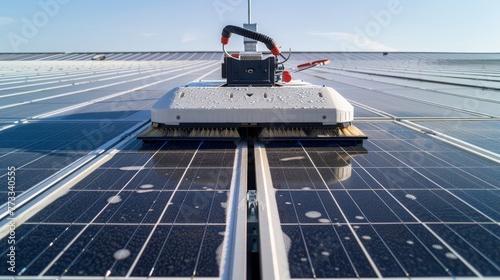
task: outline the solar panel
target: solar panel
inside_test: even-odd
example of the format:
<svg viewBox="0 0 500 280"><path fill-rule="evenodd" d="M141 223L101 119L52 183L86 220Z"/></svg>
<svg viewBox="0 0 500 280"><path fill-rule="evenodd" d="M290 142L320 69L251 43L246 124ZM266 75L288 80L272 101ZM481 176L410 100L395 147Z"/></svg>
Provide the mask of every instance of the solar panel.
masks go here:
<svg viewBox="0 0 500 280"><path fill-rule="evenodd" d="M487 150L500 154L500 143L497 137L499 134L500 126L500 122L496 121L459 121L437 122L415 122L430 130L448 135L457 138L461 140L475 145Z"/></svg>
<svg viewBox="0 0 500 280"><path fill-rule="evenodd" d="M416 277L499 276L498 263L499 255L490 249L499 247L498 238L499 180L493 176L480 178L468 173L461 158L450 158L445 155L458 151L392 123L374 124L357 124L369 137L367 150L349 150L339 147L309 146L301 143L284 145L266 145L264 149L269 166L270 181L266 188L272 187L276 204L282 233L273 242L281 242L286 250L280 265L287 265L290 278L305 278ZM466 157L467 166L479 165L493 168L497 165L469 155L461 155ZM375 152L369 148L385 142L386 137L405 144L387 149L380 147ZM489 247L476 240L489 240ZM487 196L494 196L486 201L480 199ZM445 177L451 175L456 179L451 181Z"/></svg>
<svg viewBox="0 0 500 280"><path fill-rule="evenodd" d="M95 53L0 54L0 169L0 185L9 186L8 166L16 166L16 184L15 273L9 270L9 188L0 189L0 262L6 264L0 275L23 279L65 277L76 279L134 279L151 278L164 279L211 278L215 279L414 278L500 278L499 236L500 202L498 104L497 54L397 53L293 53L286 67L325 57L333 61L325 67L293 74L294 78L335 88L355 106L355 124L370 138L360 147L338 147L327 142L315 143L253 143L179 142L169 142L144 145L134 137L148 123L150 106L171 88L202 79L220 79L221 52L171 52L125 53L105 53L105 61L89 61ZM257 203L245 192L256 186Z"/></svg>
<svg viewBox="0 0 500 280"><path fill-rule="evenodd" d="M226 229L226 208L230 192L235 153L235 144L196 143L197 147L190 145L179 146L167 143L158 149L120 152L84 179L74 185L24 223L19 229L20 238L17 242L19 261L17 265L22 268L18 275L119 276L216 276L220 274L221 251ZM96 255L100 256L98 265L89 267ZM8 248L3 245L2 258L6 261ZM169 266L159 265L168 262Z"/></svg>

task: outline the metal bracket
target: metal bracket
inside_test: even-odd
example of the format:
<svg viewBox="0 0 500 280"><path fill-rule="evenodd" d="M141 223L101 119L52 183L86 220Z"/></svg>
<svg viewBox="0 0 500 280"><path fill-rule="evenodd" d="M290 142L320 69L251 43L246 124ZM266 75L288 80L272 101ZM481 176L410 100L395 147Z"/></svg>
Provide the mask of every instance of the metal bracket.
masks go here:
<svg viewBox="0 0 500 280"><path fill-rule="evenodd" d="M247 242L249 252L259 252L259 233L258 212L257 191L255 190L249 190L247 193Z"/></svg>

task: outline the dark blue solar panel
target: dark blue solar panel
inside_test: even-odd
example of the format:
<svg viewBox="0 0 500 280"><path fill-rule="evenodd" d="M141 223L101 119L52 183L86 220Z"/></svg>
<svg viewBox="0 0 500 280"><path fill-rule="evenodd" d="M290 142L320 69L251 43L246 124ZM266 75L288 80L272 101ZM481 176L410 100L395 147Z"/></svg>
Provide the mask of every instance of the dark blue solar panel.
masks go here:
<svg viewBox="0 0 500 280"><path fill-rule="evenodd" d="M51 202L32 217L16 232L19 263L20 275L87 276L163 276L192 277L195 272L197 276L220 276L220 250L225 236L227 203L231 190L232 166L235 154L235 144L197 143L192 144L197 149L190 149L190 145L166 144L160 148L143 146L140 150L127 150L115 154L113 158L65 192L53 194ZM1 249L7 252L8 246ZM97 259L99 264L92 265Z"/></svg>
<svg viewBox="0 0 500 280"><path fill-rule="evenodd" d="M328 144L307 143L267 144L266 149L278 212L280 230L272 242L285 243L286 260L272 260L287 262L291 278L462 277L500 276L499 235L500 199L498 162L462 150L438 140L444 134L489 151L493 158L499 150L498 107L498 54L396 53L305 53L293 53L287 68L306 61L328 58L333 62L323 67L293 74L295 78L319 85L332 86L355 105L356 126L369 136L363 148L336 147ZM235 143L172 142L146 145L132 140L84 178L77 177L70 188L54 191L28 212L28 220L16 225L16 273L28 277L43 276L108 277L221 277L222 246L228 230L226 224L235 156ZM223 52L173 52L129 53L106 53L106 62L90 61L94 53L0 54L2 61L20 60L14 64L3 63L0 70L1 126L29 118L27 123L0 131L0 168L16 165L16 195L21 198L31 192L24 192L143 120L148 121L150 105L171 88L199 79L220 79L216 61L222 61ZM0 244L0 261L6 264L10 248L4 237ZM426 134L395 124L394 119L425 130ZM88 101L125 91L131 92L98 102ZM8 201L7 189L0 189L0 201ZM7 175L0 173L0 185L7 186ZM166 80L136 91L131 89L162 80ZM259 269L253 262L247 269Z"/></svg>
<svg viewBox="0 0 500 280"><path fill-rule="evenodd" d="M498 221L499 205L495 199L498 195L498 176L493 175L480 177L470 174L471 166L482 166L486 170L497 170L494 163L457 150L416 132L392 123L357 123L369 137L364 149L349 149L309 144L269 144L266 148L279 216L286 243L292 241L287 253L291 278L373 276L378 273L385 277L445 277L487 275L500 275L497 264L500 258L494 249L498 238L490 232ZM359 252L355 260L365 265L357 265L349 255L355 251ZM452 153L459 154L463 159L448 160ZM391 139L395 145L387 145L386 139ZM342 227L344 235L338 235ZM368 258L375 266L369 265Z"/></svg>

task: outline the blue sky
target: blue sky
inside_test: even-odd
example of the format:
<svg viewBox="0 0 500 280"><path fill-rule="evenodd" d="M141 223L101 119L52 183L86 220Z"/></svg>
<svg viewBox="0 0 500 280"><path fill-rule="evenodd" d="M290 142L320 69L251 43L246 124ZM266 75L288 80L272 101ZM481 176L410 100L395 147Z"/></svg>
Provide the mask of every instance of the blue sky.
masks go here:
<svg viewBox="0 0 500 280"><path fill-rule="evenodd" d="M500 1L495 0L272 0L252 0L252 22L257 22L259 31L275 39L282 48L298 51L427 51L450 52L500 52L500 37L497 30L500 25ZM205 51L220 50L220 31L227 24L240 25L247 21L247 0L144 0L140 1L118 0L0 0L0 52L37 52L160 51ZM230 50L242 50L242 39L235 35L229 45Z"/></svg>

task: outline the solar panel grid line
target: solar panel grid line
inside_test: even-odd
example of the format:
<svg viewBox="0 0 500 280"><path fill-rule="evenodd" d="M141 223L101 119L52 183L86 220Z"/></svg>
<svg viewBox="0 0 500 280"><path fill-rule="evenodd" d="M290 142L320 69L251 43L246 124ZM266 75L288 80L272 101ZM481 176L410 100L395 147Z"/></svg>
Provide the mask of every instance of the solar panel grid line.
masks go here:
<svg viewBox="0 0 500 280"><path fill-rule="evenodd" d="M449 244L444 240L434 231L425 223L422 221L408 209L407 209L405 205L400 202L397 198L392 195L392 193L388 192L389 195L393 197L394 201L395 200L412 215L414 219L418 221L420 223L439 240L442 244L446 245L447 249L451 252L459 259L472 271L473 271L476 276L481 277L482 277L482 274L473 266L462 256ZM378 182L376 178L372 178L379 184L383 187L383 185ZM357 159L353 158L354 162Z"/></svg>
<svg viewBox="0 0 500 280"><path fill-rule="evenodd" d="M248 164L247 160L248 154L248 147L244 142L237 145L234 160L230 188L232 193L227 202L227 209L225 224L227 225L225 231L225 239L221 249L227 257L222 259L220 266L221 268L220 279L234 279L247 274L247 245L246 230L247 219L246 202L247 174Z"/></svg>
<svg viewBox="0 0 500 280"><path fill-rule="evenodd" d="M176 52L174 56L173 54L172 58L171 56L170 59L180 60L189 54L185 52Z"/></svg>
<svg viewBox="0 0 500 280"><path fill-rule="evenodd" d="M455 85L470 87L474 87L484 89L492 89L496 90L500 89L500 85L496 82L492 81L478 81L472 80L464 81L458 78L444 78L439 79L432 75L416 75L404 74L398 73L398 75L390 74L385 74L372 71L349 70L344 68L342 71L348 72L368 74L373 75L389 77L394 77L424 81L436 82L444 84Z"/></svg>
<svg viewBox="0 0 500 280"><path fill-rule="evenodd" d="M74 172L80 169L102 154L112 146L123 140L124 135L128 135L144 126L144 122L136 125L125 131L121 134L111 139L93 151L71 163L61 169L55 173L18 195L16 199L16 209L18 210L19 220L22 222L21 215L24 209L28 210L35 204L40 202L36 200L39 195L44 194L45 197L51 193L57 191L58 185L63 181L69 178L71 179ZM0 213L2 213L0 217L5 217L8 212L7 210L8 206L5 202L4 204L0 205ZM23 166L15 168L21 170ZM0 223L4 224L5 220Z"/></svg>
<svg viewBox="0 0 500 280"><path fill-rule="evenodd" d="M133 70L121 71L121 73L132 73L128 75L114 76L117 74L116 70L110 70L109 73L99 75L95 75L95 74L90 77L85 76L81 78L81 74L78 78L72 79L62 80L43 82L35 84L32 84L2 88L0 90L7 90L23 88L42 85L55 84L60 84L64 82L71 82L68 84L59 85L55 87L43 88L39 88L32 90L25 90L25 91L6 94L0 96L2 98L21 95L30 93L43 91L60 88L70 86L78 85L80 83L75 83L71 81L88 79L89 78L94 78L93 81L103 81L107 79L100 79L96 80L94 79L100 76L104 76L113 75L112 79L121 78L131 75L137 75L137 70ZM88 80L85 80L85 83L88 83ZM150 72L155 72L154 70Z"/></svg>
<svg viewBox="0 0 500 280"><path fill-rule="evenodd" d="M361 278L360 274L358 272L348 251L345 246L341 241L340 244L345 256L347 257L350 264L357 278ZM313 276L315 279L316 275L314 271L314 267L311 261L311 257L310 257L306 243L306 239L303 232L301 228L299 226L299 229L301 233L304 244L306 248L307 255L309 259L309 264L313 273ZM342 240L338 232L335 228L336 227L332 227L338 240ZM329 221L334 221L334 219L329 215L328 211L325 211L327 217ZM325 203L320 199L319 199L322 207L327 210L329 208L323 204ZM293 195L292 195L290 199L291 200L291 204L295 207L296 203L294 202ZM298 215L298 212L295 208L295 212L297 220L297 221L301 221ZM300 225L307 225L307 224L303 222L299 222ZM321 197L317 191L318 197L318 198L320 198ZM348 226L348 223L343 223L344 225ZM341 223L337 223L335 224L340 225ZM286 225L283 222L282 225ZM312 225L317 225L315 224L309 224Z"/></svg>
<svg viewBox="0 0 500 280"><path fill-rule="evenodd" d="M392 198L397 201L398 201L398 203L412 215L414 219L425 226L427 226L421 222L417 216L416 216L408 209L394 197ZM410 276L410 275L406 269L404 269L404 267L399 261L397 257L395 257L394 253L389 249L390 252L393 257L397 262L400 267L402 268L406 275L406 276ZM389 248L382 237L381 237L377 231L375 231L375 232L385 245L388 249ZM475 271L475 270L471 265L466 262L471 270L476 272L476 275L481 275L479 272ZM453 249L446 242L442 242L442 243L447 245L448 249L454 253L455 253ZM463 261L465 261L464 257L459 256L459 258ZM384 186L378 182L376 178L372 178L379 183L384 189ZM435 236L439 238L434 232L430 230ZM356 236L357 236L355 232L352 233ZM361 243L361 242L358 238L358 242ZM391 196L393 195L389 192L388 192ZM354 157L353 160L355 160Z"/></svg>
<svg viewBox="0 0 500 280"><path fill-rule="evenodd" d="M171 60L175 61L179 60L176 58L180 55L179 54L178 52L169 52L165 58L162 59L167 60Z"/></svg>
<svg viewBox="0 0 500 280"><path fill-rule="evenodd" d="M428 91L446 95L478 100L489 102L494 102L498 104L499 100L494 98L495 96L488 95L489 98L481 97L486 95L484 93L472 95L468 94L463 94L451 92L448 88L461 88L458 86L454 86L450 85L445 88L441 87L441 89L437 88L432 88L438 84L434 82L419 81L415 81L415 83L396 77L383 77L375 76L371 75L369 80L368 77L363 77L359 75L354 76L366 80L375 81L389 85L397 85L403 88L416 89ZM482 89L481 92L485 92Z"/></svg>
<svg viewBox="0 0 500 280"><path fill-rule="evenodd" d="M402 72L412 74L423 74L430 75L438 77L453 78L469 79L473 80L496 81L500 81L500 79L496 79L497 75L492 74L488 74L483 72L467 73L455 71L440 70L426 69L426 70L406 68L400 68L392 66L385 69L375 68L368 66L361 67L351 68L351 70L358 69L366 70L371 71L378 70L382 70L381 73L385 73L384 72L393 74Z"/></svg>
<svg viewBox="0 0 500 280"><path fill-rule="evenodd" d="M209 56L209 53L200 53L199 61L200 60L206 60L206 58L205 57Z"/></svg>
<svg viewBox="0 0 500 280"><path fill-rule="evenodd" d="M310 254L308 246L306 246L306 240L304 236L304 233L301 227L299 227L300 234L302 241L303 245L304 243L305 252L307 259L308 264L311 271L311 274L312 278L316 278L316 274L314 266L312 262L311 254ZM291 202L293 206L295 204L293 198L294 197L291 197ZM299 220L299 218L296 210L295 213L297 220ZM352 266L352 261L351 264Z"/></svg>
<svg viewBox="0 0 500 280"><path fill-rule="evenodd" d="M133 53L122 53L120 54L118 55L120 56L113 58L116 60L128 60L126 59L134 55Z"/></svg>
<svg viewBox="0 0 500 280"><path fill-rule="evenodd" d="M307 251L307 247L305 247L306 249ZM303 234L302 233L302 235L303 235Z"/></svg>
<svg viewBox="0 0 500 280"><path fill-rule="evenodd" d="M482 157L497 163L500 163L500 155L497 153L491 151L472 144L466 141L461 140L457 138L435 131L430 131L424 126L415 123L408 120L401 120L399 123L413 130L426 133L430 137L435 138L465 151Z"/></svg>
<svg viewBox="0 0 500 280"><path fill-rule="evenodd" d="M152 53L152 54L149 58L150 61L156 61L159 56L160 58L161 54L162 53L158 52L156 53Z"/></svg>
<svg viewBox="0 0 500 280"><path fill-rule="evenodd" d="M346 215L340 206L336 198L330 193L331 196L335 204L338 208L342 216L347 223L347 225L351 232L354 237L358 243L359 247L360 247L371 266L378 278L382 278L382 274L376 265L374 261L359 238L356 234L354 229L348 219ZM320 177L324 185L328 188L328 185L322 176L317 167L314 163L311 157L302 144L303 143L299 143L310 162L312 163L314 168Z"/></svg>
<svg viewBox="0 0 500 280"><path fill-rule="evenodd" d="M75 55L71 53L65 53L67 52L63 53L62 53L60 57L53 59L54 61L58 61L67 60L71 58L71 57Z"/></svg>
<svg viewBox="0 0 500 280"><path fill-rule="evenodd" d="M13 84L17 84L24 83L24 85L18 86L5 87L1 88L1 90L5 90L14 89L32 86L37 85L41 85L53 83L58 83L62 82L60 80L54 81L49 81L36 84L32 84L26 85L27 79L19 79L19 81L15 81L9 80L12 82L5 83L1 83L1 85ZM45 77L35 76L38 78L34 79L29 79L29 82L44 81L44 80L55 79L65 78L72 77L81 77L78 79L83 79L87 77L82 77L84 73L80 73L82 74L68 74L57 76L51 76ZM88 72L92 75L91 71ZM73 79L67 79L69 81ZM95 71L92 72L95 74ZM101 74L104 75L106 74ZM1 95L4 96L6 95Z"/></svg>
<svg viewBox="0 0 500 280"><path fill-rule="evenodd" d="M29 103L44 101L54 99L60 97L78 94L84 92L105 88L111 86L123 84L128 83L134 81L138 81L151 78L156 77L178 71L187 69L183 68L178 70L170 70L150 75L146 76L143 76L129 80L116 82L109 84L88 88L81 90L72 91L60 94L48 96L46 97L42 97L29 101ZM0 106L0 109L4 109L13 107L18 106L25 105L26 101L14 103L2 106ZM190 72L184 72L174 77L178 77L183 76L188 74L194 72L199 69L205 69L209 67L214 66L212 65L202 67ZM143 86L142 87L138 87L135 89L141 89L147 86ZM54 88L67 87L65 86L58 86ZM197 66L191 66L190 68L194 68ZM169 81L166 79L162 81Z"/></svg>
<svg viewBox="0 0 500 280"><path fill-rule="evenodd" d="M136 91L150 87L161 83L179 78L183 76L203 70L215 66L212 64L207 66L206 66L189 71L185 71L180 74L163 79L127 90L108 95L107 96L98 98L84 102L53 111L41 114L41 115L33 116L30 118L37 119L46 118L58 114L86 106L92 104L100 102L114 98L123 95ZM93 89L85 89L87 90L78 91L72 94L80 93L80 92L92 90ZM161 74L155 74L154 76L163 75Z"/></svg>
<svg viewBox="0 0 500 280"><path fill-rule="evenodd" d="M93 221L97 219L102 212L106 210L106 206L99 211L89 223L85 225L81 231L74 237L58 255L42 270L38 276L42 276L48 272L49 270L57 261L72 245L85 231L92 223ZM108 201L107 205L108 205L112 202ZM87 246L91 245L90 244L89 242L86 246ZM74 261L79 257L77 257L72 261ZM130 178L129 182L132 180ZM139 172L137 171L136 175ZM71 265L70 263L69 268Z"/></svg>
<svg viewBox="0 0 500 280"><path fill-rule="evenodd" d="M40 252L40 254L35 258L26 266L24 267L20 273L21 274L25 272L30 266L33 262L37 261L38 257L40 257L47 249L43 250L45 251ZM67 181L62 184L72 184L71 181L72 180L64 180ZM68 226L68 224L66 223L61 223L60 225L64 226ZM62 235L60 235L54 239L53 242L54 242ZM78 176L82 175L85 176L87 175L83 173L80 173ZM23 237L18 240L22 242L23 238ZM39 225L39 223L35 223L35 225ZM54 223L54 225L59 225L56 223ZM29 224L31 223L27 223L25 224ZM53 198L56 199L57 197ZM75 176L74 178L76 178ZM35 229L34 227L33 229ZM50 245L49 246L50 248Z"/></svg>
<svg viewBox="0 0 500 280"><path fill-rule="evenodd" d="M142 55L140 53L136 53L133 52L129 53L121 58L124 60L128 60L127 61L131 60L135 60L136 56L137 57Z"/></svg>
<svg viewBox="0 0 500 280"><path fill-rule="evenodd" d="M79 56L73 58L72 60L89 60L93 57L92 56L91 54L79 54Z"/></svg>
<svg viewBox="0 0 500 280"><path fill-rule="evenodd" d="M38 61L38 60L47 56L46 54L40 54L36 55L32 55L24 57L20 59L14 59L15 61L19 60L20 61Z"/></svg>
<svg viewBox="0 0 500 280"><path fill-rule="evenodd" d="M352 70L352 75L358 75L363 76L368 75L374 77L385 77L377 74L384 73L392 74L387 76L388 79L390 77L388 76L401 77L406 74L410 75L413 74L417 76L420 75L427 75L433 77L451 77L461 78L474 77L470 80L479 80L483 79L487 81L495 81L496 74L492 71L481 68L476 70L473 67L469 66L467 72L461 71L452 65L445 66L441 65L437 67L433 65L427 65L417 64L406 61L392 61L386 65L382 65L378 62L372 63L361 62L357 63L342 64L342 67L338 66L334 64L326 67L326 69L337 70ZM477 74L473 76L466 76L471 74ZM380 72L374 72L374 70L380 70ZM493 80L487 79L493 76ZM357 68L361 71L356 72Z"/></svg>
<svg viewBox="0 0 500 280"><path fill-rule="evenodd" d="M426 120L412 120L412 122L426 128L423 129L433 132L436 132L459 139L465 142L478 146L483 149L487 150L494 153L500 154L500 143L498 143L496 135L500 132L500 119L493 119L486 121L479 121L475 119L470 120L447 120L446 122Z"/></svg>
<svg viewBox="0 0 500 280"><path fill-rule="evenodd" d="M452 115L456 115L459 114L461 118L466 117L470 118L481 114L476 112L470 113L465 112L461 109L449 108L449 110L444 112L439 108L444 105L438 104L426 104L419 101L409 99L408 97L402 96L379 95L377 99L368 99L373 96L372 94L373 88L361 88L355 84L360 82L346 81L347 80L340 81L339 77L343 77L338 75L337 74L335 81L327 77L322 77L326 80L348 85L352 85L360 90L346 90L338 89L338 91L347 97L349 101L357 101L359 107L365 99L373 103L369 107L377 106L379 111L385 114L395 115L397 112L397 118L401 118L416 117L421 118L429 115L433 118L443 117L448 118ZM391 104L401 104L397 107ZM488 118L492 116L488 115L483 118ZM394 113L390 113L387 111L393 111ZM353 94L360 95L359 97Z"/></svg>
<svg viewBox="0 0 500 280"><path fill-rule="evenodd" d="M3 69L2 81L30 80L45 77L53 77L70 74L89 73L96 69L101 70L110 70L110 67L116 65L116 63L98 64L90 61L66 62L48 62L40 63L29 61L14 61L16 62L0 63L4 70ZM91 69L78 69L82 65L92 65ZM67 68L58 68L62 66L69 67ZM22 73L17 69L23 69ZM57 69L54 69L55 65Z"/></svg>
<svg viewBox="0 0 500 280"><path fill-rule="evenodd" d="M126 277L130 277L132 274L135 268L146 248L158 225L161 221L167 210L169 203L172 203L172 198L173 200L174 195L172 195L161 213L154 226L144 243L129 269L127 273L126 272ZM198 146L180 179L174 190L174 194L178 190L181 185L183 179L192 163L195 157L203 143L202 141ZM158 261L158 257L154 262L148 277L151 277L156 265ZM163 251L165 245L168 238L168 235L163 244L161 249L160 247L160 252ZM181 213L179 212L176 214L178 215ZM170 233L172 228L171 228L169 232Z"/></svg>
<svg viewBox="0 0 500 280"><path fill-rule="evenodd" d="M446 67L434 68L430 68L426 69L424 68L410 67L402 68L393 65L380 69L382 73L403 73L413 75L424 75L447 78L452 78L468 80L475 81L479 81L496 82L500 81L497 77L499 77L494 72L490 70L487 72L483 69L479 69L475 70L471 67L466 71L459 71L455 69L447 69ZM368 66L362 66L355 68L358 69L372 71L376 69L372 67ZM356 70L352 68L351 68L351 70Z"/></svg>
<svg viewBox="0 0 500 280"><path fill-rule="evenodd" d="M418 98L411 97L405 96L398 94L391 93L381 89L376 89L369 87L362 86L358 84L350 84L358 88L360 88L368 90L372 92L382 93L383 94L397 97L398 98L410 100L425 104L428 104L437 107L450 110L467 113L468 114L475 115L478 117L488 118L495 117L495 116L489 114L479 113L477 111L473 111L461 108L429 101ZM359 102L357 106L360 106Z"/></svg>
<svg viewBox="0 0 500 280"><path fill-rule="evenodd" d="M198 54L195 52L193 52L193 53L185 59L190 60Z"/></svg>
<svg viewBox="0 0 500 280"><path fill-rule="evenodd" d="M168 69L170 71L174 70L177 68L182 68L186 66L175 62L168 62L162 62L157 65L145 64L146 67L139 65L139 68L134 68L122 69L123 66L113 64L106 68L97 69L91 69L87 71L81 72L75 75L81 76L87 73L92 74L92 77L95 77L96 72L107 74L112 74L113 76L106 78L101 79L97 81L103 81L124 78L122 77L137 76L138 74L142 74L152 72L157 72ZM35 80L45 80L46 78L59 79L55 82L62 82L59 78L60 74L53 74L49 75L45 73L42 75L35 75L36 79L31 79L27 81L29 82ZM85 67L91 66L93 62L87 62L81 66ZM64 71L63 77L68 75L69 72ZM63 67L59 64L54 64L55 67ZM21 87L31 86L29 84ZM125 73L127 74L117 75L121 73ZM25 78L24 80L20 82L26 82ZM196 62L191 64L197 64Z"/></svg>
<svg viewBox="0 0 500 280"><path fill-rule="evenodd" d="M52 59L57 58L63 55L61 54L55 54L51 55L48 55L44 57L37 59L39 61L49 60L49 58Z"/></svg>
<svg viewBox="0 0 500 280"><path fill-rule="evenodd" d="M364 109L374 113L378 115L381 115L383 119L384 118L396 119L397 117L398 116L382 111L377 109L366 105L356 101L355 100L347 99L350 103L356 106ZM358 120L357 118L356 120Z"/></svg>
<svg viewBox="0 0 500 280"><path fill-rule="evenodd" d="M169 55L168 51L167 53L160 53L160 55L158 57L154 59L155 61L162 60L164 60L162 59Z"/></svg>
<svg viewBox="0 0 500 280"><path fill-rule="evenodd" d="M57 60L69 60L73 57L77 56L77 54L63 54L65 55L60 58L54 59Z"/></svg>
<svg viewBox="0 0 500 280"><path fill-rule="evenodd" d="M142 57L147 56L147 55L140 53L138 53L134 55L129 58L131 60L137 60L137 61L141 60Z"/></svg>

